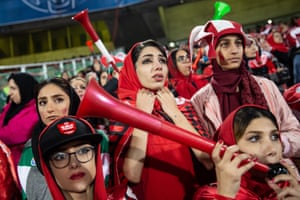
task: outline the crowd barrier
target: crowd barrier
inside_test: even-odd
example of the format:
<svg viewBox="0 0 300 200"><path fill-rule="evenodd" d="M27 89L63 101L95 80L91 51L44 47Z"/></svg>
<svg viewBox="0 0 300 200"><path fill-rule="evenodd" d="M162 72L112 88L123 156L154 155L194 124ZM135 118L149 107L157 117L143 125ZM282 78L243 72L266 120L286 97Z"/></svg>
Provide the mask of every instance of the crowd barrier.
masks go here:
<svg viewBox="0 0 300 200"><path fill-rule="evenodd" d="M71 77L81 70L91 65L92 65L94 57L92 56L88 56L86 57L81 57L65 60L56 61L39 63L34 63L24 64L5 66L0 66L0 110L6 101L5 89L4 89L7 85L7 79L9 75L13 72L25 72L29 73L35 77L39 82L47 79L60 76L63 71L67 71ZM100 55L95 55L96 59L100 59Z"/></svg>

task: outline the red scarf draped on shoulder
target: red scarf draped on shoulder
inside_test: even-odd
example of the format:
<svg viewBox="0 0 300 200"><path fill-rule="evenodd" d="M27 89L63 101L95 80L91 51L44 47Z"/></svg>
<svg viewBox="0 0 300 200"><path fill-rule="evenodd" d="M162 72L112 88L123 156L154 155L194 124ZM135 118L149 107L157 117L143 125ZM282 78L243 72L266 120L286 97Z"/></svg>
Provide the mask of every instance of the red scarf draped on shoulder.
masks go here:
<svg viewBox="0 0 300 200"><path fill-rule="evenodd" d="M255 104L260 105L264 107L268 107L266 100L257 82L247 70L243 63L238 69L234 69L225 71L221 69L221 67L217 64L216 60L212 60L213 68L213 77L211 81L213 87L218 97L223 120L225 119L228 114L239 106L246 104Z"/></svg>
<svg viewBox="0 0 300 200"><path fill-rule="evenodd" d="M131 100L135 102L136 98L137 91L142 88L142 86L136 74L134 63L132 61L132 49L133 49L140 43L136 43L130 50L125 58L124 63L124 65L120 72L119 80L118 85L118 97L121 101L126 99Z"/></svg>

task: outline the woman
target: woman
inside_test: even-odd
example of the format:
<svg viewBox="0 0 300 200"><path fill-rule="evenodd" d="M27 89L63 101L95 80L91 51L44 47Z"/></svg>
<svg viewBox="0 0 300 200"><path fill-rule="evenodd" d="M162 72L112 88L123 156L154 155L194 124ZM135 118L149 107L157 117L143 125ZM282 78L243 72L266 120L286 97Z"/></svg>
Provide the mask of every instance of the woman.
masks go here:
<svg viewBox="0 0 300 200"><path fill-rule="evenodd" d="M85 94L86 89L87 85L87 81L83 78L79 77L74 77L70 79L70 83L71 87L75 90L81 101L82 100ZM107 119L103 118L89 118L88 120L93 126L95 128L99 131L103 132L103 134L107 132L108 128L108 123ZM103 149L105 147L103 146L102 145L102 153L108 151L108 149L106 150ZM109 139L107 138L106 138L107 140Z"/></svg>
<svg viewBox="0 0 300 200"><path fill-rule="evenodd" d="M0 115L0 139L9 147L11 151L14 164L16 168L18 163L25 144L31 137L34 127L38 121L38 115L36 111L36 102L34 98L34 90L38 82L34 78L34 77L26 73L14 73L9 76L8 80L9 92L8 94L10 101L4 108L2 113Z"/></svg>
<svg viewBox="0 0 300 200"><path fill-rule="evenodd" d="M22 158L18 167L24 198L33 199L52 199L43 176L41 174L36 167L39 167L40 163L34 159L32 153L37 152L37 144L39 135L43 129L53 121L60 117L68 115L75 115L80 102L79 97L69 83L69 82L61 78L52 78L54 79L46 80L38 85L36 93L37 109L40 120L33 134L31 142L27 146L22 155ZM101 146L104 151L102 156L104 164L103 169L105 176L106 182L108 182L109 174L109 169L108 165L109 155L107 154L108 144L108 140L106 136L103 132L99 132L95 126L97 133L101 134L103 138Z"/></svg>
<svg viewBox="0 0 300 200"><path fill-rule="evenodd" d="M68 81L69 81L71 75L70 74L68 71L63 71L62 73L61 71L61 76L60 77Z"/></svg>
<svg viewBox="0 0 300 200"><path fill-rule="evenodd" d="M260 106L254 105L243 105L232 112L224 121L216 133L215 140L219 141L216 145L212 154L212 158L215 164L217 179L217 184L213 184L200 188L195 195L194 199L271 199L300 199L300 186L298 182L299 176L297 170L291 161L283 158L282 151L283 148L280 139L279 127L276 118L271 112ZM254 160L267 165L272 165L280 163L287 168L282 168L282 173L270 179L265 179L258 171L250 170L255 164ZM224 143L227 147L223 156L219 156ZM239 152L237 157L232 155Z"/></svg>
<svg viewBox="0 0 300 200"><path fill-rule="evenodd" d="M150 199L190 199L196 184L194 171L191 153L189 148L185 146L153 134L131 127L122 126L119 124L111 128L120 131L111 132L111 141L117 143L113 153L114 158L113 163L114 177L115 185L121 185L124 181L128 180L131 188L137 199L141 199L145 200ZM120 100L145 112L175 124L175 125L188 130L196 134L200 134L193 128L192 123L200 132L202 131L197 120L191 110L191 106L187 100L183 98L175 99L171 92L167 88L167 76L168 72L167 61L165 50L162 45L152 40L136 43L131 49L125 58L124 65L120 73L118 93ZM187 117L190 121L186 119L183 113L188 114ZM118 134L123 136L117 139ZM131 195L132 199L135 196Z"/></svg>
<svg viewBox="0 0 300 200"><path fill-rule="evenodd" d="M268 107L275 116L281 129L281 135L284 146L284 156L289 157L300 157L300 126L298 121L293 114L279 90L277 86L272 81L265 78L252 75L248 72L243 61L244 48L246 43L246 39L244 33L240 24L226 20L212 20L207 23L203 29L206 33L210 34L210 38L206 38L209 45L209 54L213 67L213 74L211 82L201 89L192 97L191 101L198 115L202 122L204 127L208 129L210 134L209 138L212 138L216 130L227 116L231 112L238 107L245 104L253 104L260 105L264 107Z"/></svg>
<svg viewBox="0 0 300 200"><path fill-rule="evenodd" d="M278 57L279 62L283 63L286 66L288 66L288 51L289 51L288 47L284 42L282 34L279 31L275 30L268 35L266 39L269 44L270 44L271 48L271 52L277 59Z"/></svg>
<svg viewBox="0 0 300 200"><path fill-rule="evenodd" d="M289 70L280 63L278 61L276 57L269 52L268 53L264 52L262 52L262 50L260 46L255 37L251 35L247 35L247 42L245 48L245 52L244 57L246 64L247 69L253 74L258 76L262 76L274 81L281 91L285 88L286 88L286 82L290 80Z"/></svg>
<svg viewBox="0 0 300 200"><path fill-rule="evenodd" d="M275 30L268 35L266 39L269 44L271 47L270 53L271 52L278 60L280 64L281 62L284 66L288 67L289 74L288 74L290 78L287 82L287 86L289 87L293 85L293 68L292 64L290 67L289 62L289 48L285 43L281 32Z"/></svg>
<svg viewBox="0 0 300 200"><path fill-rule="evenodd" d="M170 77L170 81L172 86L175 90L178 95L188 99L190 99L194 93L208 83L208 81L204 76L200 75L193 74L192 69L192 63L190 57L189 51L188 50L183 48L172 50L168 56L168 65Z"/></svg>
<svg viewBox="0 0 300 200"><path fill-rule="evenodd" d="M245 46L245 51L244 58L246 63L246 67L249 69L252 74L265 77L267 78L271 78L270 74L272 74L276 73L276 67L273 63L271 58L270 58L266 55L262 55L260 46L256 40L256 38L250 35L247 35L247 42Z"/></svg>
<svg viewBox="0 0 300 200"><path fill-rule="evenodd" d="M85 93L87 85L87 83L86 79L76 76L78 77L72 77L69 82L70 82L70 84L77 94L79 97L81 101Z"/></svg>
<svg viewBox="0 0 300 200"><path fill-rule="evenodd" d="M39 118L39 122L36 126L31 140L27 143L18 166L19 178L22 187L23 193L23 199L44 199L46 200L51 199L50 193L43 176L38 170L39 162L36 162L33 157L33 152L38 152L36 151L37 143L37 139L42 130L49 124L54 120L60 117L68 115L75 115L80 102L80 99L67 80L60 78L54 78L40 83L37 88L36 93L36 100L37 104L36 109L38 112Z"/></svg>
<svg viewBox="0 0 300 200"><path fill-rule="evenodd" d="M107 198L102 171L102 164L100 152L100 143L102 136L96 133L93 127L86 121L80 118L69 116L60 118L52 122L43 130L38 139L38 154L35 154L35 159L39 161L40 165L39 169L44 175L52 195L53 199L58 200L70 199L77 200L85 199L88 200L106 200Z"/></svg>
<svg viewBox="0 0 300 200"><path fill-rule="evenodd" d="M106 70L102 70L99 77L99 84L103 87L106 85L109 79L109 75L107 71Z"/></svg>

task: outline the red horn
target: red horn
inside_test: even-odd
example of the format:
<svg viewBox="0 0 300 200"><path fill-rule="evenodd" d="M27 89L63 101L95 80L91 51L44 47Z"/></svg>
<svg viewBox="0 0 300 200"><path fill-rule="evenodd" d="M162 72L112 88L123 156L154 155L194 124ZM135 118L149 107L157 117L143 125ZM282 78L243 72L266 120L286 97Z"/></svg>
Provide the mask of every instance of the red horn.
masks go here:
<svg viewBox="0 0 300 200"><path fill-rule="evenodd" d="M138 128L151 133L152 134L156 134L182 144L202 151L211 154L212 151L216 143L212 141L200 136L178 127L171 123L162 120L150 114L144 112L133 107L123 103L117 99L113 97L108 93L97 83L95 79L92 79L89 83L88 87L77 112L77 116L82 117L103 117L115 120L129 125L133 127ZM269 171L269 167L260 163L256 162L254 168L262 172L266 173ZM225 150L225 146L223 147L223 154Z"/></svg>
<svg viewBox="0 0 300 200"><path fill-rule="evenodd" d="M105 46L92 25L89 18L88 13L88 9L86 9L82 11L76 14L76 15L72 17L72 20L75 20L81 24L85 30L89 35L102 54L113 67L115 71L119 72L119 71L115 63L115 61L109 53Z"/></svg>

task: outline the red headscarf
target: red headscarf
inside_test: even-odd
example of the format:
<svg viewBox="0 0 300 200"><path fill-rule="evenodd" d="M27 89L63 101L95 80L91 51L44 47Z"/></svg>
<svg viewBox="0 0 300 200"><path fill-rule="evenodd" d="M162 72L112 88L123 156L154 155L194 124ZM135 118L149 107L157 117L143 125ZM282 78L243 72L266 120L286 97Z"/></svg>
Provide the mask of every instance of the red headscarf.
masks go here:
<svg viewBox="0 0 300 200"><path fill-rule="evenodd" d="M143 87L142 86L136 74L134 63L132 61L132 53L133 49L140 43L136 43L130 50L125 58L124 63L124 65L120 73L118 85L118 96L120 100L129 99L134 100L135 102L137 90L141 89Z"/></svg>
<svg viewBox="0 0 300 200"><path fill-rule="evenodd" d="M174 63L174 58L176 57L176 53L180 50L178 49L174 49L176 50L171 51L169 55L168 56L168 66L169 72L171 76L170 80L175 89L179 96L189 99L191 98L194 93L208 83L208 82L204 77L198 76L193 76L192 70L189 76L184 76L178 69L176 63ZM184 49L181 50L185 50L188 54L188 50Z"/></svg>
<svg viewBox="0 0 300 200"><path fill-rule="evenodd" d="M223 140L225 145L229 145L228 146L232 145L237 144L237 142L235 138L234 129L234 122L237 112L246 107L252 107L265 110L267 109L263 107L258 105L249 104L245 105L239 107L229 114L222 124L217 130L215 134L214 139L215 141L219 140ZM253 173L249 173L249 172L242 176L241 187L249 190L252 191L263 199L277 199L273 197L277 196L276 195L274 191L268 186L264 179L260 177L258 179L257 176Z"/></svg>
<svg viewBox="0 0 300 200"><path fill-rule="evenodd" d="M151 195L154 194L160 193L160 195L166 195L172 199L176 199L193 194L193 190L194 170L189 148L188 148L170 140L155 135L149 134L147 142L147 156L140 183L136 184L131 187L134 193L139 197L145 199L151 199ZM135 48L143 47L137 45L143 45L143 41L134 45L128 53L124 61L124 65L120 73L118 94L120 100L130 101L130 105L135 104L137 93L139 89L143 88L137 76L134 64L132 58L132 54L135 53ZM172 121L161 109L158 101L156 100L152 114L163 120ZM126 137L122 136L122 141L132 133L132 128L126 132ZM121 164L121 161L116 160L116 163ZM157 187L157 182L160 181L158 189ZM176 193L171 193L173 192L175 187ZM164 86L167 86L167 79ZM162 185L166 186L164 188L160 187ZM184 160L184 162L178 161L179 160ZM122 144L118 143L120 147ZM164 192L158 192L156 191L163 191ZM176 157L176 160L172 159ZM124 149L121 149L120 152Z"/></svg>
<svg viewBox="0 0 300 200"><path fill-rule="evenodd" d="M132 59L132 52L138 45L142 45L142 42L138 42L132 46L124 60L124 65L120 73L118 85L118 96L120 100L130 100L134 102L135 102L136 98L136 95L139 89L143 88L143 87L138 78L136 73L135 64ZM167 86L167 81L166 79L165 86Z"/></svg>
<svg viewBox="0 0 300 200"><path fill-rule="evenodd" d="M191 78L191 72L189 76L184 76L178 69L176 65L176 63L174 63L173 58L174 56L176 59L176 54L180 49L175 49L171 51L170 52L168 56L168 66L169 72L171 75L173 79L183 79L190 80ZM183 50L187 52L187 53L189 52L185 49L181 49Z"/></svg>
<svg viewBox="0 0 300 200"><path fill-rule="evenodd" d="M283 52L287 53L288 52L288 48L287 47L283 42L281 43L276 43L274 40L274 36L273 38L274 33L270 33L267 37L267 41L270 45L272 48L272 50L276 51Z"/></svg>
<svg viewBox="0 0 300 200"><path fill-rule="evenodd" d="M42 148L41 140L47 132L49 128L55 124L58 121L64 118L60 118L54 121L45 128L39 136L39 146L37 147L38 151L37 157L35 157L35 159L40 161L40 166L39 170L42 171L42 172L45 177L48 186L52 196L54 200L65 200L65 197L60 187L57 183L53 174L51 171L49 164L47 160L46 161L42 152ZM97 145L96 149L95 150L96 155L95 159L96 163L96 173L94 183L93 199L96 200L105 200L107 199L107 195L104 183L101 154L101 145ZM92 129L92 134L96 134L96 133L93 127L84 120L80 119L91 131ZM77 137L74 137L73 141L75 141ZM47 147L43 147L44 148L48 148L48 145ZM68 136L71 137L72 134ZM79 118L75 118L79 120ZM72 141L71 139L69 142Z"/></svg>
<svg viewBox="0 0 300 200"><path fill-rule="evenodd" d="M266 108L259 105L251 104L245 104L241 106L240 106L234 110L230 113L219 127L216 132L214 136L214 139L215 141L222 140L224 141L224 144L229 146L232 145L237 144L237 142L235 138L234 129L234 122L236 115L240 110L245 108L247 107L251 107L260 109L267 110Z"/></svg>

